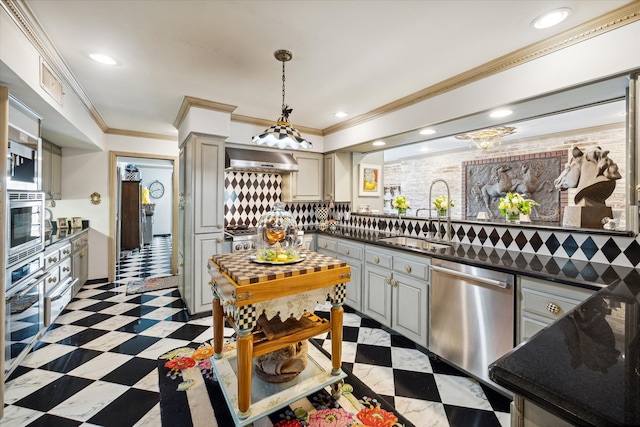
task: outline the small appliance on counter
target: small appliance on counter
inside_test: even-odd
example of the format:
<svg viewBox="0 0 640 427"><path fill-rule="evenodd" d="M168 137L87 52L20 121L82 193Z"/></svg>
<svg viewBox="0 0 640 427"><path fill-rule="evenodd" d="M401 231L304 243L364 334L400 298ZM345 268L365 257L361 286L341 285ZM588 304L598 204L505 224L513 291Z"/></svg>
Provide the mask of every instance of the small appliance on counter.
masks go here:
<svg viewBox="0 0 640 427"><path fill-rule="evenodd" d="M252 260L259 263L282 264L301 261L302 257L298 252L298 230L297 225L291 214L284 209L284 203L280 202L276 202L272 211L263 214L258 223L257 231L258 239L256 245L256 255Z"/></svg>

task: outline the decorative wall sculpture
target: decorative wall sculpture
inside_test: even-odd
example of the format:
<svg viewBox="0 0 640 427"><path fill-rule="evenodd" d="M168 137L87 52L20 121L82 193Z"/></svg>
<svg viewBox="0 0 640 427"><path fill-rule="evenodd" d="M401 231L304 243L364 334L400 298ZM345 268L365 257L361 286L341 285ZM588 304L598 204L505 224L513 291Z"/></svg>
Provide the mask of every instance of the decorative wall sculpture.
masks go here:
<svg viewBox="0 0 640 427"><path fill-rule="evenodd" d="M491 219L501 218L498 208L499 198L505 196L507 192L518 192L538 202L540 206L534 207L531 216L531 220L555 222L560 221L561 200L560 193L555 189L554 181L558 176L567 160L567 153L563 151L550 152L490 159L486 159L463 162L463 184L464 204L463 211L468 219L475 219L479 212L488 212Z"/></svg>

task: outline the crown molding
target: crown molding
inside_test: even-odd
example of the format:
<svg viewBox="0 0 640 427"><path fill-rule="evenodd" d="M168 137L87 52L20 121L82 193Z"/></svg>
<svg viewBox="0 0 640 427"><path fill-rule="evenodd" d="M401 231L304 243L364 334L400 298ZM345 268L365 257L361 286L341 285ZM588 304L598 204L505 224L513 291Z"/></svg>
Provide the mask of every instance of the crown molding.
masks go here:
<svg viewBox="0 0 640 427"><path fill-rule="evenodd" d="M60 55L48 38L37 19L28 5L22 0L1 0L1 5L23 33L30 41L41 57L60 78L63 84L67 86L78 98L80 102L103 132L107 130L108 126Z"/></svg>
<svg viewBox="0 0 640 427"><path fill-rule="evenodd" d="M226 113L232 113L238 107L232 105L220 103L190 96L185 96L177 115L173 123L174 127L178 128L191 108L197 108Z"/></svg>
<svg viewBox="0 0 640 427"><path fill-rule="evenodd" d="M247 116L232 114L231 119L234 122L243 123L263 127L267 128L274 125L275 121L272 121L264 119L255 118ZM323 131L319 129L301 126L295 126L296 129L302 133L315 135L320 136L324 135Z"/></svg>
<svg viewBox="0 0 640 427"><path fill-rule="evenodd" d="M379 117L456 89L539 58L545 55L558 51L640 20L640 0L634 2L570 29L559 34L517 50L433 85L422 90L384 105L369 112L323 129L323 134L328 135L369 121Z"/></svg>
<svg viewBox="0 0 640 427"><path fill-rule="evenodd" d="M125 136L154 139L172 141L178 142L178 137L176 136L143 132L120 129L107 128L104 132L105 134Z"/></svg>

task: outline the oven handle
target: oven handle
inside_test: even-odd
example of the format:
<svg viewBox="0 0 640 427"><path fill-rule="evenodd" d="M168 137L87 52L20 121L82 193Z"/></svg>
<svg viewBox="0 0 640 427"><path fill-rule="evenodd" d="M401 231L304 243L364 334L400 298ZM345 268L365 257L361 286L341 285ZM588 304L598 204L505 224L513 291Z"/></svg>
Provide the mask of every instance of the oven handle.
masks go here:
<svg viewBox="0 0 640 427"><path fill-rule="evenodd" d="M21 292L11 296L11 297L6 298L6 302L9 302L15 299L20 298L21 298L31 291L31 290L42 282L42 280L46 280L51 274L52 273L48 272L40 276L35 279L33 284L28 287L28 288L21 291Z"/></svg>
<svg viewBox="0 0 640 427"><path fill-rule="evenodd" d="M505 289L508 288L508 282L477 276L470 274L437 266L431 265L430 268L433 271L440 272L463 278L468 279L485 284L498 287Z"/></svg>
<svg viewBox="0 0 640 427"><path fill-rule="evenodd" d="M69 289L73 287L79 280L79 278L74 279L69 281L69 285L67 286L60 292L55 296L50 298L51 302L56 301L62 298L67 291Z"/></svg>

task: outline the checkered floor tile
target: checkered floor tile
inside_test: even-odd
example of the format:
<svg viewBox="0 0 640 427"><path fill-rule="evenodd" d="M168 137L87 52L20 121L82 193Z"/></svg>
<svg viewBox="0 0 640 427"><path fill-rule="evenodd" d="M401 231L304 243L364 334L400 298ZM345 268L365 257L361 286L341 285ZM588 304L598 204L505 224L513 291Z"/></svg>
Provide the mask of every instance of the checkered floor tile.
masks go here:
<svg viewBox="0 0 640 427"><path fill-rule="evenodd" d="M135 295L126 295L126 283L133 277L145 277L170 273L170 238L155 238L148 248L120 260L116 282L86 284L8 379L5 390L5 417L0 423L4 426L160 426L158 382L156 360L159 355L176 347L203 342L212 338L211 316L189 316L176 288ZM509 399L459 372L403 337L389 332L374 321L362 317L347 308L344 318L343 358L345 368L349 370L417 426L509 426ZM331 337L327 334L314 339L330 352ZM328 317L330 306L317 307L319 316ZM233 330L225 330L226 335L232 335Z"/></svg>

